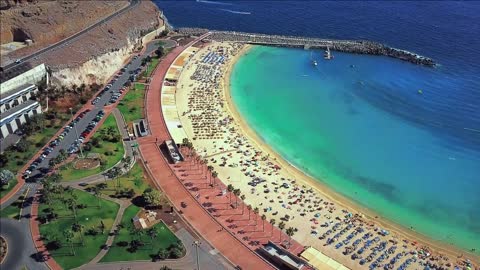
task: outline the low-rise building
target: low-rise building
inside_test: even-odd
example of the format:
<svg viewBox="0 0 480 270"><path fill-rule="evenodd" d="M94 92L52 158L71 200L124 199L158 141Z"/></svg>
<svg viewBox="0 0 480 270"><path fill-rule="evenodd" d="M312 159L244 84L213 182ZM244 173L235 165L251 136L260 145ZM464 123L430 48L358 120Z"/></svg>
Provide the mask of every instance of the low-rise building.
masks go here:
<svg viewBox="0 0 480 270"><path fill-rule="evenodd" d="M14 133L33 116L41 113L41 104L38 102L30 98L39 90L35 85L29 84L17 88L5 93L0 96L0 139L4 139L9 135Z"/></svg>
<svg viewBox="0 0 480 270"><path fill-rule="evenodd" d="M40 103L33 98L39 91L36 84L42 81L48 83L48 73L44 64L29 69L26 68L17 72L10 72L2 77L2 81L0 85L0 140L2 151L17 140L7 140L6 138L15 133L22 125L26 123L35 115L43 113Z"/></svg>

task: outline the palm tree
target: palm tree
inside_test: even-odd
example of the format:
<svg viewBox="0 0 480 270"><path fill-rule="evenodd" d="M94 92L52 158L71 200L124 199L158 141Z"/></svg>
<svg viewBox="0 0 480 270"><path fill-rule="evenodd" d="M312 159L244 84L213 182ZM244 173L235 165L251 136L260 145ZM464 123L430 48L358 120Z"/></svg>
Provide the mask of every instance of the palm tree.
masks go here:
<svg viewBox="0 0 480 270"><path fill-rule="evenodd" d="M215 180L218 175L218 174L215 170L214 172L213 170L212 175L213 180L212 187L215 186Z"/></svg>
<svg viewBox="0 0 480 270"><path fill-rule="evenodd" d="M212 182L212 172L214 169L215 168L211 165L209 165L208 164L207 169L209 173L209 184L212 185L211 180Z"/></svg>
<svg viewBox="0 0 480 270"><path fill-rule="evenodd" d="M72 231L70 230L66 230L63 232L64 238L65 236L65 241L70 244L71 251L73 256L75 256L75 251L73 245L73 236L74 236Z"/></svg>
<svg viewBox="0 0 480 270"><path fill-rule="evenodd" d="M289 247L291 244L291 238L294 234L295 232L294 228L290 227L286 230L286 233L289 237Z"/></svg>
<svg viewBox="0 0 480 270"><path fill-rule="evenodd" d="M238 206L238 197L239 197L241 193L240 189L236 189L232 191L234 192L232 193L236 196L235 199L235 208L239 207Z"/></svg>
<svg viewBox="0 0 480 270"><path fill-rule="evenodd" d="M85 246L85 243L83 235L83 230L84 226L80 224L75 222L76 223L72 224L72 234L75 230L75 232L79 232L79 234L81 241L81 245L84 246Z"/></svg>
<svg viewBox="0 0 480 270"><path fill-rule="evenodd" d="M264 213L261 217L262 221L262 231L264 231L265 221L267 218L265 214Z"/></svg>
<svg viewBox="0 0 480 270"><path fill-rule="evenodd" d="M284 227L285 229L286 224L282 221L281 221L278 226L280 230L280 244L281 242L283 231Z"/></svg>
<svg viewBox="0 0 480 270"><path fill-rule="evenodd" d="M71 208L74 215L75 221L77 220L76 208L77 206L76 200L72 198L70 198L66 200L66 202L67 206Z"/></svg>
<svg viewBox="0 0 480 270"><path fill-rule="evenodd" d="M122 158L122 166L125 171L127 175L128 177L130 172L130 170L129 169L131 161L131 157L130 156L126 156L128 157Z"/></svg>
<svg viewBox="0 0 480 270"><path fill-rule="evenodd" d="M252 206L251 205L247 205L247 208L249 212L249 221L250 219L250 212L251 214Z"/></svg>
<svg viewBox="0 0 480 270"><path fill-rule="evenodd" d="M235 189L232 184L229 184L227 187L227 189L229 193L229 203L231 203L231 195L234 189Z"/></svg>
<svg viewBox="0 0 480 270"><path fill-rule="evenodd" d="M151 247L153 250L153 239L157 237L158 235L157 229L156 231L153 227L147 230L147 234L150 236L151 240Z"/></svg>
<svg viewBox="0 0 480 270"><path fill-rule="evenodd" d="M246 197L243 193L240 197L242 201L242 214L243 216L245 205L245 201Z"/></svg>
<svg viewBox="0 0 480 270"><path fill-rule="evenodd" d="M257 225L257 215L259 212L258 206L257 208L256 206L253 210L255 215L255 225Z"/></svg>
<svg viewBox="0 0 480 270"><path fill-rule="evenodd" d="M101 207L100 202L100 197L101 193L99 188L95 186L93 190L94 194L95 198L96 196L97 202L97 207L99 208Z"/></svg>
<svg viewBox="0 0 480 270"><path fill-rule="evenodd" d="M273 237L274 224L275 226L276 220L272 218L270 221L271 227L272 227L271 234Z"/></svg>
<svg viewBox="0 0 480 270"><path fill-rule="evenodd" d="M201 165L205 165L206 166L202 166L202 174L204 174L204 170L205 168L208 169L207 164L208 166L208 161L205 157L205 159L201 160Z"/></svg>

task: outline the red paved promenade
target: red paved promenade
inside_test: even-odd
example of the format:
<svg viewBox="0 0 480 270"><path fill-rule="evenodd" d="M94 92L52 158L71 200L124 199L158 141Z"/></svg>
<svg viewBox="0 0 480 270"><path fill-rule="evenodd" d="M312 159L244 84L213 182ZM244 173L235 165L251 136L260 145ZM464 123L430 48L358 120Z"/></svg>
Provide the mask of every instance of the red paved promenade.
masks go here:
<svg viewBox="0 0 480 270"><path fill-rule="evenodd" d="M171 200L175 207L182 210L185 218L197 231L229 260L234 264L240 266L244 269L272 269L274 268L250 250L226 230L221 230L222 227L200 206L183 186L178 179L173 173L163 156L162 156L156 143L156 137L160 143L170 138L168 131L164 122L160 104L161 86L165 75L168 68L177 56L183 51L184 47L177 47L162 61L156 69L148 90L146 100L146 110L148 117L149 128L152 135L138 140L142 155L155 180ZM186 208L181 207L182 202L186 204Z"/></svg>
<svg viewBox="0 0 480 270"><path fill-rule="evenodd" d="M184 217L197 231L229 260L234 264L240 266L244 269L274 269L271 265L265 261L253 251L270 240L279 243L281 233L282 241L287 240L288 236L269 224L267 219L264 226L260 216L248 211L245 205L238 198L238 206L235 210L230 204L228 195L223 197L220 191L226 187L218 179L215 188L208 187L208 181L206 177L206 165L195 164L193 157L178 165L173 166L168 163L160 152L158 145L163 141L171 138L163 118L161 107L161 89L163 80L168 69L175 59L186 47L177 47L161 62L155 71L147 93L145 108L151 135L138 140L142 156L157 183L170 199L177 209L183 211ZM294 255L304 249L300 244L292 240L290 250ZM232 204L236 201L232 193Z"/></svg>
<svg viewBox="0 0 480 270"><path fill-rule="evenodd" d="M34 195L34 199L32 204L31 209L30 228L33 241L36 249L48 258L45 262L51 270L61 270L62 268L53 258L47 249L43 242L40 234L38 217L39 201L39 193Z"/></svg>

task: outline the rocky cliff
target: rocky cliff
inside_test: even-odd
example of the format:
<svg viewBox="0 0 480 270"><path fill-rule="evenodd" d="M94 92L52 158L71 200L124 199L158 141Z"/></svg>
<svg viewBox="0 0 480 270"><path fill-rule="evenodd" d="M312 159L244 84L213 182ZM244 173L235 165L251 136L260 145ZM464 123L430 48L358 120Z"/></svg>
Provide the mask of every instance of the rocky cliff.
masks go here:
<svg viewBox="0 0 480 270"><path fill-rule="evenodd" d="M141 46L141 40L144 35L163 26L163 20L159 17L160 13L156 5L150 1L142 1L132 8L82 35L64 46L48 52L30 61L34 65L44 62L53 72L53 82L64 85L77 84L104 83L117 70L121 67L126 59L131 55L132 51ZM19 58L33 48L28 47L8 54L10 60ZM95 9L107 4L102 1L69 1L74 3L81 2L87 2ZM72 16L88 13L89 7L84 10L77 6L76 11L72 9ZM62 22L55 26L60 29L70 27L71 22ZM32 34L34 38L42 34ZM124 0L119 2L125 4ZM104 14L105 17L111 14Z"/></svg>
<svg viewBox="0 0 480 270"><path fill-rule="evenodd" d="M23 42L27 39L32 39L34 48L54 43L83 29L120 9L129 3L125 0L95 1L93 5L91 1L48 1L44 0L40 1L36 0L0 0L0 15L2 19L0 26L0 40L1 44L17 41Z"/></svg>

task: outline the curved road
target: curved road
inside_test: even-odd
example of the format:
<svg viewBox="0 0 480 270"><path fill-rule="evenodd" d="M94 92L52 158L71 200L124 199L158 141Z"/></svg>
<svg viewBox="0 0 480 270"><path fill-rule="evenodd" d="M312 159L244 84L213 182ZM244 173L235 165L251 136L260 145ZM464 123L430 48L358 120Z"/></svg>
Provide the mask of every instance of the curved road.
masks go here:
<svg viewBox="0 0 480 270"><path fill-rule="evenodd" d="M7 257L4 262L0 265L0 269L18 270L25 266L29 269L48 269L44 263L35 261L31 256L37 252L33 246L27 219L22 218L21 222L11 219L1 218L1 229L0 234L6 239L8 246L8 252Z"/></svg>
<svg viewBox="0 0 480 270"><path fill-rule="evenodd" d="M19 254L19 252L23 252L25 250L26 244L25 238L30 236L24 233L18 226L18 221L14 220L9 220L2 223L2 229L0 234L6 239L8 252L4 262L1 266L2 269L20 269L21 265L21 260L17 260L19 255L25 256L28 254Z"/></svg>
<svg viewBox="0 0 480 270"><path fill-rule="evenodd" d="M74 40L92 29L106 22L119 15L136 6L140 3L140 0L130 0L129 5L125 7L105 18L75 34L49 46L29 55L19 59L21 63L29 60L51 50L53 50L64 45L73 40ZM11 68L19 64L14 62L9 64L2 67L4 71L6 71Z"/></svg>

